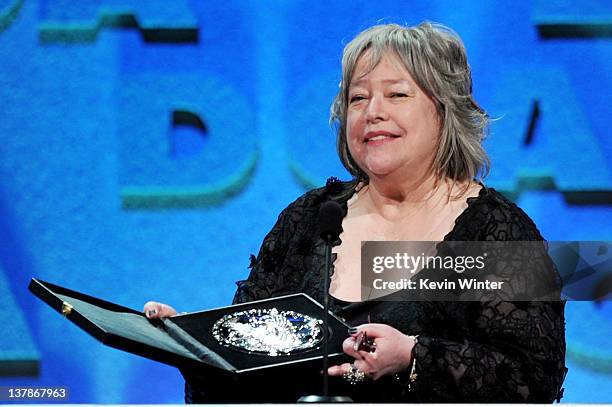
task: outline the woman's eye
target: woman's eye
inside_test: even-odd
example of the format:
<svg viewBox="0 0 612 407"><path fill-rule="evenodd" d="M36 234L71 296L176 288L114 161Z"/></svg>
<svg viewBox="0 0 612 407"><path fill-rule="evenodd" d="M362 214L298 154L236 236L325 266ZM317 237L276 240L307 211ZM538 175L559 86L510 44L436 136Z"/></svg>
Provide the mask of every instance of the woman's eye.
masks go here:
<svg viewBox="0 0 612 407"><path fill-rule="evenodd" d="M355 95L351 97L349 101L352 103L360 101L365 99L366 98L362 95Z"/></svg>
<svg viewBox="0 0 612 407"><path fill-rule="evenodd" d="M408 95L404 93L398 92L394 92L389 95L393 98L400 98L407 97Z"/></svg>

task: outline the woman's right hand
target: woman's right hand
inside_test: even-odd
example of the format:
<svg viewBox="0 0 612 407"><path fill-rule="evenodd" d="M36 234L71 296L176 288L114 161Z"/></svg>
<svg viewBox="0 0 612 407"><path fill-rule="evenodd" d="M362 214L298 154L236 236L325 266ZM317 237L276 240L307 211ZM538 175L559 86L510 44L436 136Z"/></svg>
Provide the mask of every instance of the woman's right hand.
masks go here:
<svg viewBox="0 0 612 407"><path fill-rule="evenodd" d="M173 316L177 314L177 312L172 306L165 304L153 301L148 301L144 306L143 311L145 315L148 319L156 319L168 317Z"/></svg>

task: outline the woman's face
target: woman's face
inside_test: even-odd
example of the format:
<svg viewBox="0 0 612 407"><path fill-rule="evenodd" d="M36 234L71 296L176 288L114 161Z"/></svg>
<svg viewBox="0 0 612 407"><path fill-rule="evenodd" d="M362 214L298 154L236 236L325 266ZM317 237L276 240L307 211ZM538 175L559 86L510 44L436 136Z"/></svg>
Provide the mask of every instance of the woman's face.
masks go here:
<svg viewBox="0 0 612 407"><path fill-rule="evenodd" d="M347 140L350 153L358 165L372 179L388 176L398 176L402 179L412 176L423 176L425 171L430 169L438 146L439 128L438 118L435 105L418 86L395 54L386 52L373 70L367 72L367 51L357 62L352 81L349 87L347 118Z"/></svg>

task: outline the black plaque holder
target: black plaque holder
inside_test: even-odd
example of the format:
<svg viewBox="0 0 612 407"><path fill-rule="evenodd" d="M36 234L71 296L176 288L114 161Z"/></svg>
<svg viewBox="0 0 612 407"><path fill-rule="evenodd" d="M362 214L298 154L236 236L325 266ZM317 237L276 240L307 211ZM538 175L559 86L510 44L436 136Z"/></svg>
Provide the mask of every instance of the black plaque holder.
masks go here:
<svg viewBox="0 0 612 407"><path fill-rule="evenodd" d="M163 363L184 369L195 369L200 372L211 368L215 374L226 374L234 377L251 372L290 366L295 367L319 365L324 355L321 346L287 355L272 356L245 352L223 346L214 339L211 332L214 322L226 314L256 308L275 308L280 311L291 310L323 320L324 307L305 294L301 293L203 311L182 314L161 320L148 320L141 312L34 278L29 283L30 291L73 323L105 345ZM336 363L343 362L342 343L346 336L348 326L330 312L329 317L329 358Z"/></svg>

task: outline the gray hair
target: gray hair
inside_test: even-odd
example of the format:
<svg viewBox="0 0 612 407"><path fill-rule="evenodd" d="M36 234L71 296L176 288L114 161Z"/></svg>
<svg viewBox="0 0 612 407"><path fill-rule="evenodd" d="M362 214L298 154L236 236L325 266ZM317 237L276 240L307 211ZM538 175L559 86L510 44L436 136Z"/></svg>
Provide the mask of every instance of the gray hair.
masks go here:
<svg viewBox="0 0 612 407"><path fill-rule="evenodd" d="M457 182L481 180L488 175L490 161L481 143L485 137L489 119L487 114L472 97L472 79L464 45L457 34L445 26L427 22L423 22L417 26L409 27L396 24L376 25L360 33L344 49L342 61L342 78L340 89L331 106L330 123L336 126L337 136L337 146L339 157L345 167L354 177L354 185L368 182L368 177L351 156L346 137L346 125L349 88L358 59L368 51L368 70L374 69L386 52L394 52L420 88L435 104L441 129L438 148L433 164L437 178L447 177Z"/></svg>

